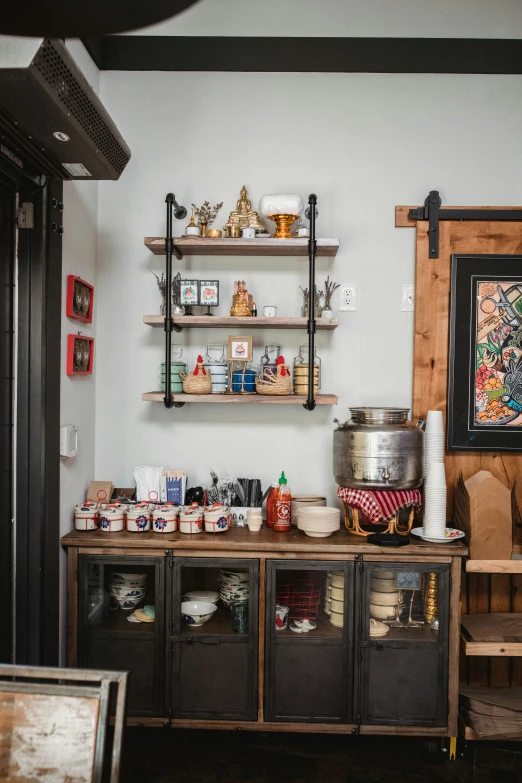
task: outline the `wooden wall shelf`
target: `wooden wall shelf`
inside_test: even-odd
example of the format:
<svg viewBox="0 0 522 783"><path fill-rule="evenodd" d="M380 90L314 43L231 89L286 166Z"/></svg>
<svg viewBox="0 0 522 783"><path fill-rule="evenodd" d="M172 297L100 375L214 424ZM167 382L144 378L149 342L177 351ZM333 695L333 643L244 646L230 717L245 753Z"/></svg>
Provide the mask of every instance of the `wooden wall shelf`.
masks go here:
<svg viewBox="0 0 522 783"><path fill-rule="evenodd" d="M277 396L253 394L252 395L230 394L214 394L206 395L184 394L172 394L173 402L194 403L227 404L231 403L248 404L283 404L304 405L308 397L299 395ZM336 405L338 401L337 396L324 394L315 395L315 401L317 405ZM142 396L143 401L163 403L164 399L164 393L160 391L144 392Z"/></svg>
<svg viewBox="0 0 522 783"><path fill-rule="evenodd" d="M183 328L218 328L291 329L307 330L307 319L298 317L291 318L281 317L242 317L220 316L178 316L171 318L174 324ZM159 328L163 329L165 321L164 317L159 315L147 315L143 317L144 323L154 328ZM318 330L334 330L338 325L338 319L333 319L320 318L315 321Z"/></svg>
<svg viewBox="0 0 522 783"><path fill-rule="evenodd" d="M173 242L176 247L183 255L228 256L290 256L308 258L308 239L304 238L280 239L267 238L261 239L212 239L200 237L174 237ZM335 257L338 251L340 243L339 239L317 239L317 249L316 256L321 257ZM144 244L154 255L165 255L165 237L144 237Z"/></svg>
<svg viewBox="0 0 522 783"><path fill-rule="evenodd" d="M461 649L466 656L475 656L522 657L522 614L514 612L510 613L471 614L462 616Z"/></svg>
<svg viewBox="0 0 522 783"><path fill-rule="evenodd" d="M517 574L522 574L522 559L518 559L514 560L466 560L466 571L474 573L494 573Z"/></svg>

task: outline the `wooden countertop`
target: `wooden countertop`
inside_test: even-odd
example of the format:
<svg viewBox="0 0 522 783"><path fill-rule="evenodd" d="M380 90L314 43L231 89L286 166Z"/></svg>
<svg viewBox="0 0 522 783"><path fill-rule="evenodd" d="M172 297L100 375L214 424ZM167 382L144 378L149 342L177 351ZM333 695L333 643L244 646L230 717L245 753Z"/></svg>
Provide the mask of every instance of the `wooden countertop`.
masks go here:
<svg viewBox="0 0 522 783"><path fill-rule="evenodd" d="M462 557L468 554L468 547L459 541L442 544L431 544L411 536L409 545L401 547L380 547L368 543L366 538L350 534L343 528L327 538L311 538L295 528L289 533L277 533L265 526L258 533L251 532L246 528L233 528L225 533L214 534L204 533L193 535L179 533L161 534L153 532L137 533L127 531L108 533L100 531L73 531L62 537L62 546L67 547L155 550L171 549L180 551L214 550L217 555L221 552L258 552L276 555L280 553L301 553L313 559L314 554L349 555L357 554L374 555L392 555L396 557L434 556L443 557Z"/></svg>

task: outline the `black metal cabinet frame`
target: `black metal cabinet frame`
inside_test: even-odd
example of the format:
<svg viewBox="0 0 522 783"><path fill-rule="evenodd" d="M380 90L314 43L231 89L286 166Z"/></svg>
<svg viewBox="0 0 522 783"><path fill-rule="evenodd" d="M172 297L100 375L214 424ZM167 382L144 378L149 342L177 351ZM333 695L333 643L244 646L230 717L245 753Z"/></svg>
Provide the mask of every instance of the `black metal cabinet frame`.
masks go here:
<svg viewBox="0 0 522 783"><path fill-rule="evenodd" d="M350 723L352 716L354 625L354 562L350 561L267 560L265 643L265 719L269 721L293 722ZM284 571L324 571L325 576L329 570L344 570L344 624L341 634L330 638L322 634L314 635L313 631L306 634L288 634L275 631L276 584L277 573ZM290 693L307 693L310 703L305 715L283 709L278 691L281 687L290 687ZM307 664L311 664L319 676L316 683L306 678ZM328 673L331 677L331 682L326 682L324 676ZM330 702L325 691L330 690Z"/></svg>
<svg viewBox="0 0 522 783"><path fill-rule="evenodd" d="M167 591L167 610L170 621L170 631L167 635L167 649L172 709L172 718L257 721L258 649L259 563L258 559L182 557L174 557L172 573L172 588ZM194 630L182 621L180 606L183 599L182 576L184 568L248 570L250 587L249 604L249 631L245 634L226 632L221 628L217 630L211 620L203 626ZM189 706L187 694L193 694L194 700L193 706ZM218 611L227 611L220 604Z"/></svg>
<svg viewBox="0 0 522 783"><path fill-rule="evenodd" d="M354 691L354 715L359 725L434 726L447 726L448 710L449 601L450 591L450 565L437 563L371 561L360 559L358 566L359 577L356 581L356 619L358 656L356 662L357 672ZM370 581L372 572L376 568L389 571L413 571L423 573L435 573L439 575L438 585L439 629L436 641L412 640L409 636L403 640L387 640L387 636L370 639L369 624ZM428 677L432 675L431 687L426 689L426 704L432 703L432 716L423 718L408 713L408 698L414 703L419 701L419 683L423 676ZM391 717L397 706L393 691L397 686L398 671L394 666L394 661L401 663L405 668L409 667L411 677L403 689L404 697L403 711L400 717ZM386 702L386 694L389 693L390 715L373 713L371 700L369 696L371 679L377 669L381 674L381 669L387 671L387 675L378 678L379 702ZM380 658L383 667L374 665Z"/></svg>
<svg viewBox="0 0 522 783"><path fill-rule="evenodd" d="M128 709L129 715L160 716L166 715L165 660L164 640L165 636L165 571L166 559L165 555L156 556L100 555L80 554L78 571L79 585L79 615L78 630L79 654L78 666L92 667L90 660L93 645L106 645L108 656L121 656L121 664L118 668L124 670L130 666L126 661L139 659L143 648L148 642L153 648L153 672L150 678L153 683L149 704L132 704L133 684L139 684L139 679L147 675L139 665L130 672ZM129 625L129 631L117 629L88 628L88 572L89 566L120 566L127 568L131 566L141 567L148 566L154 568L155 623L142 630L139 626ZM121 644L121 654L117 651Z"/></svg>

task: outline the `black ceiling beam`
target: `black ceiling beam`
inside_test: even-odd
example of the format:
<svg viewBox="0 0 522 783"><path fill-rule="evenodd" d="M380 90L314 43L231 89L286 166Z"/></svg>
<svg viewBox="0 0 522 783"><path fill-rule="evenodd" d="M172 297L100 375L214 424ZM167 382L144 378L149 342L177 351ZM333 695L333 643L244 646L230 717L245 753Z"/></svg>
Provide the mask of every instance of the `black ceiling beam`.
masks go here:
<svg viewBox="0 0 522 783"><path fill-rule="evenodd" d="M83 40L99 68L104 70L274 72L334 72L492 74L522 74L522 39L393 38L233 37L213 37L140 36L110 36Z"/></svg>

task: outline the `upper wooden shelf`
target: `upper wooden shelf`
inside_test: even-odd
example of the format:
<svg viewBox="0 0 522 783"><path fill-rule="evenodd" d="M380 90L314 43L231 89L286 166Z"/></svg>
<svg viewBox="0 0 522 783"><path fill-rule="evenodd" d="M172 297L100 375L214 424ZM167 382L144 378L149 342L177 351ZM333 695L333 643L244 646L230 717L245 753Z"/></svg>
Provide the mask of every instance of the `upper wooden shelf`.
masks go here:
<svg viewBox="0 0 522 783"><path fill-rule="evenodd" d="M267 238L256 239L228 238L215 239L200 237L184 237L173 237L173 243L183 255L230 256L285 256L308 257L308 238L281 239ZM340 243L339 239L317 239L317 256L330 257L335 257L338 251ZM165 255L165 237L145 237L144 244L154 255Z"/></svg>
<svg viewBox="0 0 522 783"><path fill-rule="evenodd" d="M242 317L220 316L177 316L172 318L173 324L183 328L238 328L257 329L261 328L274 329L297 329L306 330L308 322L306 318L266 317ZM152 327L163 329L165 321L164 317L159 315L143 316L144 323ZM316 320L317 330L334 330L338 325L337 319L330 319L320 318Z"/></svg>
<svg viewBox="0 0 522 783"><path fill-rule="evenodd" d="M302 405L306 403L307 397L303 395L274 395L248 394L214 394L202 395L179 393L181 394L172 394L173 402L194 403L227 404L235 403L246 404L285 404ZM336 405L338 401L337 395L317 394L314 399L317 405ZM162 403L165 396L163 392L154 391L141 394L143 401Z"/></svg>
<svg viewBox="0 0 522 783"><path fill-rule="evenodd" d="M509 574L522 573L522 559L517 559L513 560L466 560L466 571L474 573L502 573Z"/></svg>

